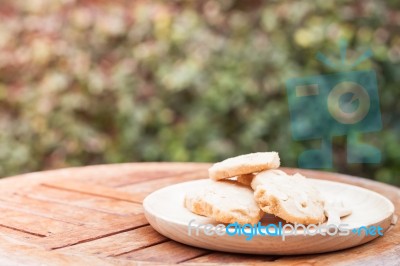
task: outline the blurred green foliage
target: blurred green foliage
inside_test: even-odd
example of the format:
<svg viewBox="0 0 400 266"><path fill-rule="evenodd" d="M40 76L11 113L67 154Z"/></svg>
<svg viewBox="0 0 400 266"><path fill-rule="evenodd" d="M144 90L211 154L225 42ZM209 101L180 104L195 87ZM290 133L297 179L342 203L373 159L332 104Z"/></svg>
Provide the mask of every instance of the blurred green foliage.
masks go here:
<svg viewBox="0 0 400 266"><path fill-rule="evenodd" d="M400 81L400 3L396 1L171 1L100 1L49 0L2 1L0 12L0 176L4 176L38 170L70 166L138 161L214 161L242 153L271 150L279 151L284 166L296 166L299 153L319 142L294 142L291 137L287 102L284 84L288 78L329 73L314 57L318 50L338 59L337 41L344 36L351 43L347 59L352 60L369 47L375 52L372 60L361 64L357 69L375 69L378 74L384 130L369 134L363 138L381 149L384 157L381 165L346 165L344 138L335 141L335 170L367 177L394 184L400 184Z"/></svg>

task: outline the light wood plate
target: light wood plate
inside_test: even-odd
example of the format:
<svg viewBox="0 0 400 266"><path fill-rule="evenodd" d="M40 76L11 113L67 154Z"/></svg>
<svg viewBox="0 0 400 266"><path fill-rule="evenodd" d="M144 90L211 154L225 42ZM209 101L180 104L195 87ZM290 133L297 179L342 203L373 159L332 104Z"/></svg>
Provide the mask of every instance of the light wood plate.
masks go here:
<svg viewBox="0 0 400 266"><path fill-rule="evenodd" d="M202 229L197 236L195 227L191 229L191 235L189 235L189 221L194 220L191 225L204 224L211 224L216 227L219 223L212 219L194 214L189 211L183 206L184 194L209 184L209 179L198 180L186 182L166 187L156 191L146 197L143 203L146 217L153 228L165 236L179 242L193 246L213 250L240 253L277 255L309 254L326 252L339 250L360 245L381 236L366 235L364 229L359 230L360 234L350 231L362 227L380 226L383 232L387 231L391 223L394 211L393 203L385 197L375 192L362 188L342 183L313 179L308 179L330 200L342 200L346 207L351 208L352 214L342 219L342 224L348 224L344 227L350 230L349 235L304 235L303 230L299 229L296 234L286 236L284 242L281 236L264 236L257 234L250 240L246 240L247 236L243 235L216 235L215 228L211 229L213 235L205 235ZM262 225L271 224L277 225L280 221L284 226L285 222L271 215L265 215L262 220ZM250 227L245 231L250 233Z"/></svg>

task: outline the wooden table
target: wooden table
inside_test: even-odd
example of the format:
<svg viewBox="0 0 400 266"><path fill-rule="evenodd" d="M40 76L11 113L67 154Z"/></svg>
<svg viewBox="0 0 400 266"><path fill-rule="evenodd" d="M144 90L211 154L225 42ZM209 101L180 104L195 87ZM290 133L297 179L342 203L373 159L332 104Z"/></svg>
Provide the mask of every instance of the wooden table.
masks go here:
<svg viewBox="0 0 400 266"><path fill-rule="evenodd" d="M183 181L206 178L209 164L181 163L132 163L128 164L83 167L34 173L2 179L0 189L0 265L137 265L138 261L151 265L181 263L185 265L229 263L288 265L336 265L340 264L363 265L400 265L400 226L395 226L382 237L361 246L343 251L317 255L297 256L256 256L232 254L194 248L167 239L152 229L145 219L141 202L151 192L165 186ZM396 206L396 214L400 216L400 189L379 182L343 175L316 171L302 170L302 173L310 177L338 181L356 185L376 191L388 197Z"/></svg>

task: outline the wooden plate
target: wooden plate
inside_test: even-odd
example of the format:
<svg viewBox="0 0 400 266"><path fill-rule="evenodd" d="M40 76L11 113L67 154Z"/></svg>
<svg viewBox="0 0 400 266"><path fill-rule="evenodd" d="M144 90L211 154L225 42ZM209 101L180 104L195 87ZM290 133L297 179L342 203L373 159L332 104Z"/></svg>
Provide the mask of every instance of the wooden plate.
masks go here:
<svg viewBox="0 0 400 266"><path fill-rule="evenodd" d="M338 234L332 235L326 234L304 235L304 231L300 228L296 234L286 235L284 241L282 236L256 235L250 240L245 240L250 236L234 234L236 235L217 235L215 226L220 224L212 219L194 214L189 211L183 206L184 194L209 184L209 179L186 182L166 187L154 192L145 198L143 203L146 217L153 228L165 236L179 242L193 246L213 250L240 253L278 255L309 254L339 250L360 245L381 236L375 230L375 235L366 233L366 228L359 228L364 226L370 229L374 226L382 228L383 235L390 226L394 210L393 204L385 197L375 192L363 188L336 182L313 179L309 180L329 199L342 200L346 207L352 208L352 214L342 219L342 224L348 224L341 228L349 230L347 235ZM274 224L278 226L280 221L285 226L285 222L271 215L266 215L262 220L262 224ZM210 224L214 227L207 233L212 235L206 235L202 229L198 230L198 236L196 227L191 227L189 236L189 223L193 219L192 226ZM250 234L250 228L246 228L245 233ZM329 233L333 234L335 230L331 228ZM274 228L270 227L270 233Z"/></svg>

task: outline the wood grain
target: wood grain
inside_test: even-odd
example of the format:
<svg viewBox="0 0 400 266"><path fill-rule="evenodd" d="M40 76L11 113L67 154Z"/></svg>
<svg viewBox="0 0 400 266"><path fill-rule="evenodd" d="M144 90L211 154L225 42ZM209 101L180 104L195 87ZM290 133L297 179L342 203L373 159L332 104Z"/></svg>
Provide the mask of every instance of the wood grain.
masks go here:
<svg viewBox="0 0 400 266"><path fill-rule="evenodd" d="M124 201L103 197L85 194L83 193L48 187L40 185L41 186L35 186L25 191L20 192L17 194L33 199L40 200L45 202L60 203L60 204L79 207L83 209L87 209L111 214L122 215L131 215L140 213L144 212L141 204Z"/></svg>
<svg viewBox="0 0 400 266"><path fill-rule="evenodd" d="M176 263L183 262L190 259L195 258L201 255L207 254L211 251L190 247L173 241L170 241L156 245L143 249L132 251L118 256L119 258L123 258L130 259L138 261L163 262L170 263Z"/></svg>
<svg viewBox="0 0 400 266"><path fill-rule="evenodd" d="M0 226L0 235L6 238L9 238L17 240L24 242L32 242L36 239L40 237L41 236L36 235L26 232L20 231L2 226Z"/></svg>
<svg viewBox="0 0 400 266"><path fill-rule="evenodd" d="M277 256L256 255L238 254L219 252L214 252L209 254L185 261L185 264L192 264L215 263L231 263L229 264L236 263L257 264L257 263L261 264L272 261L276 260Z"/></svg>
<svg viewBox="0 0 400 266"><path fill-rule="evenodd" d="M119 191L113 188L108 187L101 185L91 184L86 182L80 181L71 181L66 180L62 181L44 182L42 185L49 187L62 189L64 190L78 192L84 194L113 199L130 202L138 202L135 197L131 194L123 191Z"/></svg>
<svg viewBox="0 0 400 266"><path fill-rule="evenodd" d="M252 265L400 265L400 229L397 224L383 237L358 247L338 252L304 256L254 256L210 251L186 246L167 239L153 230L144 217L141 202L151 192L168 185L207 177L208 164L184 163L131 163L127 164L91 166L32 173L0 180L0 210L2 214L0 218L0 265L138 265L170 265L178 263L186 265L215 265L225 263ZM358 185L378 192L386 196L395 204L396 214L400 216L400 190L392 186L369 180L334 173L305 170L301 170L303 174L311 177ZM288 171L299 171L296 169L284 169Z"/></svg>
<svg viewBox="0 0 400 266"><path fill-rule="evenodd" d="M96 255L101 257L116 256L124 254L140 249L144 248L167 241L168 239L160 234L153 230L151 226L146 226L136 229L121 233L115 234L105 238L98 239L78 245L71 246L61 249L64 252L69 252L89 254ZM131 241L134 239L136 241Z"/></svg>
<svg viewBox="0 0 400 266"><path fill-rule="evenodd" d="M78 229L78 226L70 223L57 220L20 212L8 209L0 208L0 225L12 229L19 231L28 233L39 236L48 236L67 231L74 230Z"/></svg>
<svg viewBox="0 0 400 266"><path fill-rule="evenodd" d="M44 248L49 249L58 249L64 247L86 242L101 238L106 237L122 232L136 228L147 224L147 220L145 218L143 214L133 216L127 216L122 219L116 219L110 220L108 224L102 227L80 230L73 230L65 231L62 233L37 240L35 243L41 244Z"/></svg>
<svg viewBox="0 0 400 266"><path fill-rule="evenodd" d="M158 189L166 186L183 182L187 181L196 180L200 179L207 178L207 171L201 171L199 172L190 173L186 174L183 174L171 177L167 177L159 180L153 180L146 182L139 183L132 185L122 187L118 190L130 193L135 202L142 202L147 195L154 191Z"/></svg>
<svg viewBox="0 0 400 266"><path fill-rule="evenodd" d="M40 200L33 199L26 197L14 196L7 199L7 201L0 201L0 207L11 209L25 213L29 213L35 215L76 225L80 225L92 228L100 227L107 224L111 220L120 218L116 215L110 214L76 206L72 206ZM136 209L136 213L142 213L142 208Z"/></svg>

